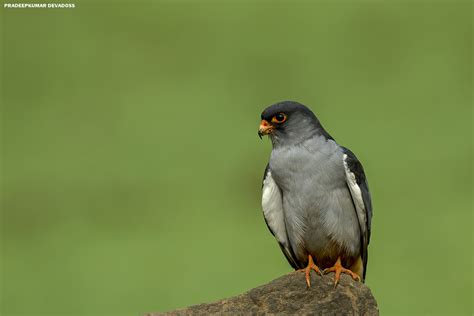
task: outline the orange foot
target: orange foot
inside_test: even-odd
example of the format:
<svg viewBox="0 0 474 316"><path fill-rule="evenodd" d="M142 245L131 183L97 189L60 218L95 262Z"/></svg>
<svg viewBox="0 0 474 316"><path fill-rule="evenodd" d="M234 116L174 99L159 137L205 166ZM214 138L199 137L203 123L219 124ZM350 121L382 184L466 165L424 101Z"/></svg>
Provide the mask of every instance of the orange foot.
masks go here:
<svg viewBox="0 0 474 316"><path fill-rule="evenodd" d="M359 281L360 281L360 276L352 271L343 267L342 267L340 258L339 256L336 262L333 267L328 268L323 271L324 275L330 272L335 272L335 279L334 286L336 287L338 283L340 278L340 274L343 273L349 274L354 280Z"/></svg>
<svg viewBox="0 0 474 316"><path fill-rule="evenodd" d="M310 274L311 270L313 270L320 275L322 275L321 271L320 270L316 264L314 262L311 256L312 255L308 255L308 264L306 268L298 270L299 271L305 272L306 284L307 282L308 289L311 285L310 278Z"/></svg>

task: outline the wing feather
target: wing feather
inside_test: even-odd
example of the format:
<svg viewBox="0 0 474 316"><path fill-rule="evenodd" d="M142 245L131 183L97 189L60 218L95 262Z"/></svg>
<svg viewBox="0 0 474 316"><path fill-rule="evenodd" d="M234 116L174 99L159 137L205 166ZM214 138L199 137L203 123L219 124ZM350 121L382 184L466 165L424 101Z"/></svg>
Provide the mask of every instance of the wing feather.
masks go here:
<svg viewBox="0 0 474 316"><path fill-rule="evenodd" d="M368 245L370 241L372 212L372 206L370 194L366 177L362 165L353 153L348 148L344 148L344 154L343 159L346 177L346 181L357 213L361 235L361 255L363 263L363 279L365 279L368 256Z"/></svg>
<svg viewBox="0 0 474 316"><path fill-rule="evenodd" d="M297 262L288 240L282 203L282 195L280 189L272 177L269 165L266 166L262 187L262 204L264 219L270 231L274 236L278 242L282 251L290 264L295 269L299 268Z"/></svg>

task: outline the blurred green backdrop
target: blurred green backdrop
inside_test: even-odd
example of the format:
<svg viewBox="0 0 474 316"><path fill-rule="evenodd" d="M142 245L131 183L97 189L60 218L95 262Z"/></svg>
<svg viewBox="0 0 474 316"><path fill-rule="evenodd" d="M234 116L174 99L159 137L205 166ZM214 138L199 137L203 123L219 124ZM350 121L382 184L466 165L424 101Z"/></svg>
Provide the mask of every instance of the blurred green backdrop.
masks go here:
<svg viewBox="0 0 474 316"><path fill-rule="evenodd" d="M277 101L291 99L311 106L333 137L356 153L365 166L375 205L367 280L384 314L472 314L472 305L472 3L455 1L340 2L263 1L205 2L162 1L78 2L73 10L2 10L2 120L1 315L135 315L149 311L162 311L234 295L291 271L263 220L260 205L261 177L271 149L269 141L260 141L256 135L261 109Z"/></svg>

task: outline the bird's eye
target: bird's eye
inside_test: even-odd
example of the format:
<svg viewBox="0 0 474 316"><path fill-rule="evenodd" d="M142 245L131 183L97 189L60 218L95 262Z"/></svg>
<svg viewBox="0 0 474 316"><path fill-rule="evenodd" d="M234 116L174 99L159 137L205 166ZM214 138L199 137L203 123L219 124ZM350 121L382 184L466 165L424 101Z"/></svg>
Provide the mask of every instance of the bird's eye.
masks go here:
<svg viewBox="0 0 474 316"><path fill-rule="evenodd" d="M272 122L280 124L286 121L287 117L284 113L279 113L277 114L272 118Z"/></svg>

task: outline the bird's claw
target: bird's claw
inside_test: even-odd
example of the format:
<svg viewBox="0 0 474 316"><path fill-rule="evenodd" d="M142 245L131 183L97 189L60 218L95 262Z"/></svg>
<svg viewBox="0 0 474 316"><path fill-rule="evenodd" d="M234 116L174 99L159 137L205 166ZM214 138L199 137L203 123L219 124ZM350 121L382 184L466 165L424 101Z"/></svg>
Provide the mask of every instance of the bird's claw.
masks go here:
<svg viewBox="0 0 474 316"><path fill-rule="evenodd" d="M339 257L338 259L334 265L334 266L323 270L323 273L326 274L331 272L335 272L334 285L335 288L339 282L341 273L344 273L349 275L356 281L360 281L361 279L359 275L349 269L342 267L341 262Z"/></svg>
<svg viewBox="0 0 474 316"><path fill-rule="evenodd" d="M311 285L311 279L310 275L312 269L313 270L318 274L321 276L323 275L321 271L317 265L314 262L310 254L308 257L308 264L306 268L298 270L305 273L305 278L308 289Z"/></svg>

